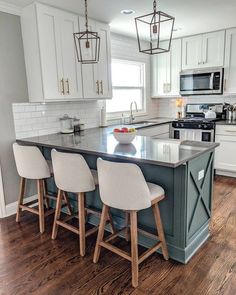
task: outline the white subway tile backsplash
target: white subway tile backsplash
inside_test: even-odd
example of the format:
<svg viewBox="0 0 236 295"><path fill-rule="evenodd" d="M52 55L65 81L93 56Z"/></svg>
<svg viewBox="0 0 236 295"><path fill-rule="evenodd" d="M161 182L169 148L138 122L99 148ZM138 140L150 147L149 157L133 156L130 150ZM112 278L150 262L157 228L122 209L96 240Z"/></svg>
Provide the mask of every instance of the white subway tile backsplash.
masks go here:
<svg viewBox="0 0 236 295"><path fill-rule="evenodd" d="M42 135L56 133L60 131L60 122L59 118L66 114L72 117L77 117L85 124L85 128L91 128L98 127L100 123L100 111L103 105L103 101L90 101L87 103L81 102L65 103L61 103L45 104L35 103L13 104L12 108L14 117L15 126L16 138L23 138Z"/></svg>

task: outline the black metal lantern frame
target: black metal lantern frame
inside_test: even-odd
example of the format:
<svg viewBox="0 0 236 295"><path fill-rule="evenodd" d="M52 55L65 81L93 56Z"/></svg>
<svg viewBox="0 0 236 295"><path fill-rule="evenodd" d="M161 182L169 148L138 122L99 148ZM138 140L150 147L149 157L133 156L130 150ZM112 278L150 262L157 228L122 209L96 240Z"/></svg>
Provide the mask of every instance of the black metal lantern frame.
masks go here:
<svg viewBox="0 0 236 295"><path fill-rule="evenodd" d="M158 54L170 51L171 43L173 32L175 18L161 11L157 11L156 6L156 1L153 2L153 8L154 12L146 15L135 18L135 22L139 49L140 52L151 55ZM142 40L141 35L145 37ZM167 42L160 42L165 41Z"/></svg>
<svg viewBox="0 0 236 295"><path fill-rule="evenodd" d="M86 30L81 32L75 33L74 34L74 38L78 62L80 62L83 64L91 64L96 63L99 61L100 53L100 38L97 32L90 31L88 28L88 11L87 0L85 0L85 18L86 22L85 24Z"/></svg>

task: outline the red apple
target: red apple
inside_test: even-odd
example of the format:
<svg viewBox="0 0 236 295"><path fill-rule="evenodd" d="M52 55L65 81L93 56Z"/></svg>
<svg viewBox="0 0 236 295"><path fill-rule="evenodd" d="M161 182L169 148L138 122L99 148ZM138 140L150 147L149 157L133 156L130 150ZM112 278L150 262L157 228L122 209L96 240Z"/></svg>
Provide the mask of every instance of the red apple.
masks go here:
<svg viewBox="0 0 236 295"><path fill-rule="evenodd" d="M123 127L122 130L124 133L128 133L129 131L130 130L126 127Z"/></svg>
<svg viewBox="0 0 236 295"><path fill-rule="evenodd" d="M120 133L122 131L118 128L115 128L113 131L113 132Z"/></svg>

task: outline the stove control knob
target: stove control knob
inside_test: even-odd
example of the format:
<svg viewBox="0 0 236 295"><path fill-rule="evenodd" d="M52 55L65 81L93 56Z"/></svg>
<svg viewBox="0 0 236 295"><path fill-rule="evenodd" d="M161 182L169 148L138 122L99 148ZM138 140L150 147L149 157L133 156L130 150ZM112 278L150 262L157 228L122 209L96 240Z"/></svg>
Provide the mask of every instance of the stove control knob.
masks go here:
<svg viewBox="0 0 236 295"><path fill-rule="evenodd" d="M184 124L182 123L181 122L180 127L184 127Z"/></svg>
<svg viewBox="0 0 236 295"><path fill-rule="evenodd" d="M202 127L201 123L200 125L199 123L198 128L201 129Z"/></svg>
<svg viewBox="0 0 236 295"><path fill-rule="evenodd" d="M205 130L206 128L207 130L207 125L206 124L203 126Z"/></svg>

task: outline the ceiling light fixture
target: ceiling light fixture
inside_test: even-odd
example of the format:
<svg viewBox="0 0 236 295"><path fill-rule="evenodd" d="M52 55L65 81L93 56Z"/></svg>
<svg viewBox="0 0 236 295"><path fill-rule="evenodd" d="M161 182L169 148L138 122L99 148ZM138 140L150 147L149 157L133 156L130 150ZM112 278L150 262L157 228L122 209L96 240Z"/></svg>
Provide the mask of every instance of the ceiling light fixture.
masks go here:
<svg viewBox="0 0 236 295"><path fill-rule="evenodd" d="M80 62L83 64L91 64L96 63L99 61L100 49L100 38L98 34L98 32L94 32L89 30L88 21L88 7L87 0L85 0L85 31L77 32L79 33L74 33L74 38L78 62Z"/></svg>
<svg viewBox="0 0 236 295"><path fill-rule="evenodd" d="M130 9L124 9L126 10L121 10L121 14L128 15L134 14L136 12L134 10Z"/></svg>
<svg viewBox="0 0 236 295"><path fill-rule="evenodd" d="M157 11L156 0L154 0L153 5L153 13L142 16L135 18L136 29L139 48L139 51L146 54L152 54L150 55L168 52L170 49L175 19L175 18L161 11ZM160 42L166 40L164 41L168 41L163 43ZM145 38L140 38L143 37Z"/></svg>

